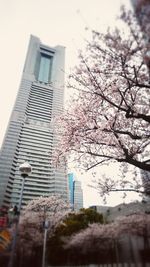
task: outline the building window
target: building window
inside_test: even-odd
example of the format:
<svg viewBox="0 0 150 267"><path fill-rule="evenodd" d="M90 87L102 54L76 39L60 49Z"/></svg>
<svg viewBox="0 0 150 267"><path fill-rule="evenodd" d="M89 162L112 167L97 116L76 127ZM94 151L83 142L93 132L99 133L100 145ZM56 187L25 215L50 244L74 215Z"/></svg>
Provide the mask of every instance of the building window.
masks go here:
<svg viewBox="0 0 150 267"><path fill-rule="evenodd" d="M52 57L49 56L44 54L41 54L39 68L38 77L38 81L44 82L45 83L49 83L50 81L51 68L52 62Z"/></svg>

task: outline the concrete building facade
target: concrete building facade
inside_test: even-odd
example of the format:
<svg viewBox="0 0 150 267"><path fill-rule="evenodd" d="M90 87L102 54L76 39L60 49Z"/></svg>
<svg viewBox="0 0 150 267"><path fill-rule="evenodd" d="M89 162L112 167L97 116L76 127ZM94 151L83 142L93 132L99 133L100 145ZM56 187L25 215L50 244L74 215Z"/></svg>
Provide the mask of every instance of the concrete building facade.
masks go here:
<svg viewBox="0 0 150 267"><path fill-rule="evenodd" d="M92 208L98 212L98 213L103 214L104 218L108 221L114 221L119 218L121 217L128 216L135 214L139 214L143 213L150 214L150 202L141 201L143 202L134 201L136 202L127 203L123 203L113 207L111 206L93 206L89 207Z"/></svg>
<svg viewBox="0 0 150 267"><path fill-rule="evenodd" d="M57 46L53 48L41 43L40 39L31 35L23 72L19 89L16 100L5 135L1 150L0 159L0 206L8 206L11 204L16 205L19 203L20 193L22 182L19 171L20 164L28 160L32 167L32 174L26 179L23 196L23 204L34 198L42 195L47 196L58 193L62 195L66 200L68 197L68 182L65 165L57 170L52 163L52 153L58 140L58 138L53 129L53 118L61 113L63 109L64 87L64 75L65 53L65 48L61 46Z"/></svg>

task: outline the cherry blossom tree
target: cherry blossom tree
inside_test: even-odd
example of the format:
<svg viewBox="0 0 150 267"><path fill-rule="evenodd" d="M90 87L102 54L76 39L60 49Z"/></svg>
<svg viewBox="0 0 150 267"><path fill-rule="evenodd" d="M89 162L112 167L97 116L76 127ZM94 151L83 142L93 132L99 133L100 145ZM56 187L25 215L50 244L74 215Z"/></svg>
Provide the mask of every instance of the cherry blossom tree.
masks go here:
<svg viewBox="0 0 150 267"><path fill-rule="evenodd" d="M73 211L60 223L56 229L54 234L49 240L47 244L47 258L48 262L52 265L60 265L69 266L75 264L74 259L71 259L71 262L69 262L70 254L68 250L64 249L63 244L64 246L64 242L67 243L67 241L73 234L78 232L82 229L83 229L87 228L90 223L98 222L99 223L104 223L103 215L98 213L93 209L87 208L89 209L81 209L81 210L77 212L73 212Z"/></svg>
<svg viewBox="0 0 150 267"><path fill-rule="evenodd" d="M129 168L127 169L126 170L125 166L121 166L120 171L115 177L110 174L104 173L105 174L102 173L100 178L92 178L89 187L93 188L98 191L99 195L103 198L104 203L107 203L107 198L110 194L111 193L119 192L123 199L127 198L128 193L132 192L137 193L139 197L140 196L142 197L146 194L146 190L150 188L147 186L144 187L143 182L138 174L135 169L129 172Z"/></svg>
<svg viewBox="0 0 150 267"><path fill-rule="evenodd" d="M84 253L91 250L92 249L96 250L100 248L104 249L107 248L112 245L112 242L118 237L118 233L116 230L116 225L115 223L109 224L102 224L95 223L91 224L85 229L77 233L72 236L68 242L68 239L65 245L65 248L69 248L73 247L80 248L82 251Z"/></svg>
<svg viewBox="0 0 150 267"><path fill-rule="evenodd" d="M129 216L121 217L116 220L116 222L118 225L117 232L118 230L118 235L124 234L128 234L127 233L132 235L143 236L144 236L146 232L146 235L149 239L150 237L150 215L148 214L141 213L137 214L134 214Z"/></svg>
<svg viewBox="0 0 150 267"><path fill-rule="evenodd" d="M116 240L117 241L122 240L122 236L126 235L133 236L145 237L150 238L150 215L148 214L144 214L140 213L142 214L135 214L125 217L121 217L112 223L103 225L95 223L90 225L89 226L89 227L71 236L70 240L67 240L66 245L65 243L65 248L73 248L71 249L77 248L79 249L81 253L88 253L93 249L96 251L100 249L105 249L114 246Z"/></svg>
<svg viewBox="0 0 150 267"><path fill-rule="evenodd" d="M150 160L149 156L150 144L150 107L149 103L150 81L150 69L149 62L147 56L148 45L145 40L141 27L138 23L136 17L131 11L128 12L122 7L121 16L121 27L113 30L108 29L106 34L100 33L96 31L92 31L92 37L90 41L87 41L86 50L79 52L79 63L69 77L69 89L73 89L75 93L68 109L60 119L59 130L62 139L55 156L57 162L61 162L63 157L72 158L82 167L87 170L95 169L95 167L114 162L128 166L132 166L139 170L150 171ZM145 26L145 33L149 29Z"/></svg>
<svg viewBox="0 0 150 267"><path fill-rule="evenodd" d="M150 13L150 5L149 0L133 0L130 2L132 2L137 19L143 33L146 44L148 49L147 51L149 51L150 46L150 42L149 38L150 34L150 25L149 21ZM147 57L148 61L147 63L150 64L150 62L148 58Z"/></svg>
<svg viewBox="0 0 150 267"><path fill-rule="evenodd" d="M62 199L60 195L51 195L53 196L36 198L29 202L27 206L24 209L20 219L19 228L19 238L18 249L24 250L22 251L29 256L35 251L36 255L37 253L37 248L42 246L43 242L43 224L46 220L49 221L48 235L48 239L53 234L55 229L58 225L67 215L70 211L71 211L70 206L67 202Z"/></svg>

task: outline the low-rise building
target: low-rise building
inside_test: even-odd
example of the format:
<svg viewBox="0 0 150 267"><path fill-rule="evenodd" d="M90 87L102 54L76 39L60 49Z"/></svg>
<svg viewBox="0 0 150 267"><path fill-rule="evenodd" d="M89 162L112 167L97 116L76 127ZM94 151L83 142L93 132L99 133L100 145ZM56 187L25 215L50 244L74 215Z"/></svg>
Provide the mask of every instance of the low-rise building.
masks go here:
<svg viewBox="0 0 150 267"><path fill-rule="evenodd" d="M140 202L136 201L136 202L127 203L123 203L113 207L109 206L92 206L89 208L93 208L98 212L102 214L103 214L104 218L105 218L109 221L113 221L118 218L124 216L128 216L134 214L146 212L144 213L150 213L150 202L148 201L149 202L144 201Z"/></svg>

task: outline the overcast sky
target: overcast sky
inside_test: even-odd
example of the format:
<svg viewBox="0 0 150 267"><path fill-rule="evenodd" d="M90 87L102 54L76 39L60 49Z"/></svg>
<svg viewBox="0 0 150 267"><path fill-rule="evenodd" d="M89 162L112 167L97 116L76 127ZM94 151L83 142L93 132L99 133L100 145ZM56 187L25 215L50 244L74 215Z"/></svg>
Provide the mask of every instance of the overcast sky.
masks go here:
<svg viewBox="0 0 150 267"><path fill-rule="evenodd" d="M30 35L30 33L40 38L43 43L49 45L49 46L62 45L66 47L66 73L68 73L70 68L76 63L77 54L77 50L83 47L84 43L84 39L86 35L85 28L88 27L92 29L103 30L108 26L114 25L116 16L118 15L121 4L125 2L126 6L130 5L130 0L0 0L0 35L1 39L0 44L0 146L1 146L10 116L13 107L20 82L25 59ZM96 204L92 194L89 191L86 204Z"/></svg>

